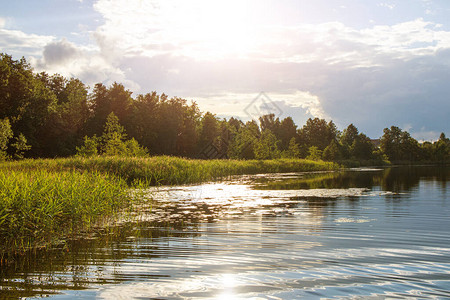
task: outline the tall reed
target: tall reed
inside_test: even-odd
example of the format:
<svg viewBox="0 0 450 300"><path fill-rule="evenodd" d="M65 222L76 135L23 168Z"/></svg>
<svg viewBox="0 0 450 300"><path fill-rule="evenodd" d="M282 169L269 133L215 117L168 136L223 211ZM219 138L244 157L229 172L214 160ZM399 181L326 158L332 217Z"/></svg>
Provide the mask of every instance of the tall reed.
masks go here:
<svg viewBox="0 0 450 300"><path fill-rule="evenodd" d="M127 192L127 186L124 181L105 174L86 172L53 172L45 170L38 170L16 171L4 169L0 171L0 252L18 251L43 245L53 242L58 238L76 235L88 229L97 221L104 216L110 216L126 205L130 201Z"/></svg>
<svg viewBox="0 0 450 300"><path fill-rule="evenodd" d="M180 184L214 180L232 175L266 173L287 172L299 172L333 170L339 169L339 165L331 162L321 162L299 159L255 160L210 160L190 159L167 156L156 156L147 158L119 157L102 157L84 158L76 157L60 159L49 159L27 160L16 162L4 163L0 168L8 168L18 170L34 170L45 169L51 171L71 171L76 170L83 171L98 172L116 176L125 180L130 184L145 182L148 185L171 184Z"/></svg>

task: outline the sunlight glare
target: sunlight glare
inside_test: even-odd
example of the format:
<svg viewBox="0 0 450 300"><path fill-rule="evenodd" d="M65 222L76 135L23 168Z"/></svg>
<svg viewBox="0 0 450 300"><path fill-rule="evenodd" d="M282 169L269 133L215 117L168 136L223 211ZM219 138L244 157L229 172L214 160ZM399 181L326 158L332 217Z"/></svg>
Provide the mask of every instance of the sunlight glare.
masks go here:
<svg viewBox="0 0 450 300"><path fill-rule="evenodd" d="M170 31L182 38L185 42L187 47L194 47L190 50L197 55L216 57L214 58L230 55L244 55L250 50L255 34L252 29L251 21L249 17L249 2L245 1L230 0L226 1L208 0L194 0L196 1L182 2L177 2L171 6L165 6L161 11L166 24L170 24Z"/></svg>
<svg viewBox="0 0 450 300"><path fill-rule="evenodd" d="M233 291L233 288L237 286L238 284L237 280L233 274L222 274L221 279L220 277L221 284L222 282L223 291L221 294L217 295L216 299L236 299L236 296Z"/></svg>

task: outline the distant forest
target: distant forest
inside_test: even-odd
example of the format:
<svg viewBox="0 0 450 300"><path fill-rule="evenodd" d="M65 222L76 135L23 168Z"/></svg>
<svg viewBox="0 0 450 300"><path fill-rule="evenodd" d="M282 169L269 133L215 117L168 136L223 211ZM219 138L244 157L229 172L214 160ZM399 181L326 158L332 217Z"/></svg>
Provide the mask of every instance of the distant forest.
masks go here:
<svg viewBox="0 0 450 300"><path fill-rule="evenodd" d="M222 119L209 112L201 112L196 103L188 103L185 99L152 92L135 96L120 83L114 83L109 87L99 83L94 86L91 93L85 84L75 77L69 79L57 74L51 76L44 72L36 74L25 58L15 60L7 54L0 54L0 159L19 159L25 157L65 157L75 155L123 155L132 156L155 155L172 155L193 158L225 158L248 159L299 158L331 161L402 162L450 162L450 140L442 133L438 141L419 143L406 131L394 126L384 129L384 133L380 140L371 140L351 123L341 133L332 121L311 117L302 127L298 127L290 117L280 119L271 114L260 117L259 122L254 121L243 122L235 118Z"/></svg>

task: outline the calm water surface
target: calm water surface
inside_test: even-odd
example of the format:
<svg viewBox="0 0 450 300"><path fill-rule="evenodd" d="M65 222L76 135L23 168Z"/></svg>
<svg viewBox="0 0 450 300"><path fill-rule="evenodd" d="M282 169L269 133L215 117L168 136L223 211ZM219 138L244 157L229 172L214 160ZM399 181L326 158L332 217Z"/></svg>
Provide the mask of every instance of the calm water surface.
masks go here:
<svg viewBox="0 0 450 300"><path fill-rule="evenodd" d="M127 215L128 223L106 230L96 238L69 243L66 250L49 251L20 259L8 267L2 266L0 277L0 297L37 297L48 296L58 299L85 298L112 299L284 299L319 298L338 299L429 298L450 299L450 168L426 167L409 168L363 169L332 173L300 174L279 174L235 177L228 181L190 186L167 187L150 189L147 194L155 199L151 208L143 207L138 215Z"/></svg>

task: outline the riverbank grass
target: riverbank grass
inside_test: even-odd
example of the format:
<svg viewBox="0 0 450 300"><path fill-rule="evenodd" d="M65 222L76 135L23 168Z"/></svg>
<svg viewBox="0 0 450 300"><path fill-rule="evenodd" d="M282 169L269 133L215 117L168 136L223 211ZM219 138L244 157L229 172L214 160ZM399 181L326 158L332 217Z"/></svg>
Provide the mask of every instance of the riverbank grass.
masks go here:
<svg viewBox="0 0 450 300"><path fill-rule="evenodd" d="M110 216L128 204L130 200L127 194L127 186L124 181L105 174L82 172L51 172L44 170L22 171L0 170L0 253L19 252L28 249L47 245L54 242L59 238L74 236L87 230L105 216Z"/></svg>
<svg viewBox="0 0 450 300"><path fill-rule="evenodd" d="M224 178L233 175L287 172L303 172L336 170L340 168L338 164L330 162L316 161L301 159L254 160L212 160L190 159L167 156L159 156L142 158L134 157L109 157L99 156L90 158L74 157L70 158L26 160L16 162L4 163L0 167L17 170L39 170L43 169L54 172L67 171L96 172L111 175L123 179L133 186L137 183L148 185L167 185L182 184L209 181Z"/></svg>

